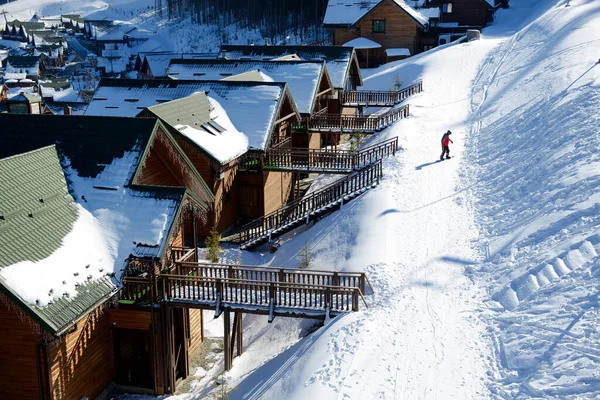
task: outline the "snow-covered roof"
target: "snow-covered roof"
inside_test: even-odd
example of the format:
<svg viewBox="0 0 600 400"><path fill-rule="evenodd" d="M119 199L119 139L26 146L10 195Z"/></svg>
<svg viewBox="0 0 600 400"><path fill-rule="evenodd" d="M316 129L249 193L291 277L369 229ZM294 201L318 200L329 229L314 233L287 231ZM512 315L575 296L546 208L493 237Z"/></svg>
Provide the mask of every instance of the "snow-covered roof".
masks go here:
<svg viewBox="0 0 600 400"><path fill-rule="evenodd" d="M429 20L431 18L440 18L441 13L440 8L436 7L432 7L430 8L421 8L417 11L420 13L424 16Z"/></svg>
<svg viewBox="0 0 600 400"><path fill-rule="evenodd" d="M248 137L236 129L226 111L217 100L207 96L203 92L193 94L187 97L175 100L150 107L149 110L167 124L189 139L220 163L224 165L248 151Z"/></svg>
<svg viewBox="0 0 600 400"><path fill-rule="evenodd" d="M363 1L357 0L329 0L323 22L323 25L352 25L360 19L382 1L380 0L367 0Z"/></svg>
<svg viewBox="0 0 600 400"><path fill-rule="evenodd" d="M220 104L227 113L234 127L248 137L249 147L256 149L264 149L273 127L279 105L286 92L285 83L249 82L206 81L150 80L136 80L102 79L85 113L87 115L94 115L137 116L143 109L162 103L186 97L197 92L205 92Z"/></svg>
<svg viewBox="0 0 600 400"><path fill-rule="evenodd" d="M255 60L275 60L288 55L297 55L301 61L324 61L332 83L335 88L344 88L352 62L357 62L353 47L333 46L259 46L237 45L222 45L219 55L219 59L238 60L244 59Z"/></svg>
<svg viewBox="0 0 600 400"><path fill-rule="evenodd" d="M367 0L363 1L357 0L330 0L328 4L323 22L323 26L352 26L360 20L367 14L384 1L382 0ZM391 0L408 14L416 21L423 26L428 24L428 18L404 2L404 0Z"/></svg>
<svg viewBox="0 0 600 400"><path fill-rule="evenodd" d="M217 80L254 70L263 72L276 82L286 82L298 108L301 113L311 113L318 89L319 81L326 67L323 62L273 61L249 61L241 60L237 61L227 60L173 60L167 71L168 75L173 78L195 80Z"/></svg>
<svg viewBox="0 0 600 400"><path fill-rule="evenodd" d="M369 39L362 37L358 37L344 44L344 46L348 46L353 47L356 49L367 49L382 48L381 44L378 43Z"/></svg>
<svg viewBox="0 0 600 400"><path fill-rule="evenodd" d="M406 48L387 48L385 52L388 56L392 57L403 56L410 56L410 50Z"/></svg>
<svg viewBox="0 0 600 400"><path fill-rule="evenodd" d="M229 76L222 79L222 80L227 81L245 81L268 82L275 82L272 78L259 70L253 70L236 75Z"/></svg>
<svg viewBox="0 0 600 400"><path fill-rule="evenodd" d="M0 117L0 124L8 128L10 134L0 137L0 157L45 144L57 143L57 149L60 154L60 165L53 145L45 148L54 151L54 163L29 157L11 168L0 170L21 177L28 177L21 182L10 176L0 178L0 185L8 186L2 192L5 217L0 223L4 226L3 235L27 238L24 246L12 247L8 258L4 256L0 271L1 281L29 307L47 317L46 306L68 299L77 302L81 286L100 281L105 288L104 295L117 287L130 255L151 254L159 258L167 245L167 239L185 193L185 188L157 190L130 186L131 179L146 148L155 120L133 119L126 121L117 118L107 124L107 119L72 116L29 116L5 114ZM46 321L50 328L58 330L61 323L69 323L58 317ZM76 314L86 311L74 306ZM14 163L16 158L9 155L8 161ZM114 129L122 125L124 129ZM49 176L53 169L54 177Z"/></svg>

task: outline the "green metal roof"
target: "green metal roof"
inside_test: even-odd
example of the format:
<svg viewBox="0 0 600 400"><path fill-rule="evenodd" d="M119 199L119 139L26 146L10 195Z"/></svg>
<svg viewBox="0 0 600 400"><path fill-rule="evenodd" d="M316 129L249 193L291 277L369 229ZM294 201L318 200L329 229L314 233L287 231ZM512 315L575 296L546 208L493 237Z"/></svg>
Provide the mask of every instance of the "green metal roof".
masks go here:
<svg viewBox="0 0 600 400"><path fill-rule="evenodd" d="M39 66L39 62L40 56L8 56L7 59L7 64L14 68L36 68Z"/></svg>
<svg viewBox="0 0 600 400"><path fill-rule="evenodd" d="M0 160L0 268L4 268L22 261L38 261L48 257L61 246L63 239L72 229L78 215L77 207L68 190L66 181L55 146L52 145L26 153L6 158ZM0 287L8 295L50 333L57 333L79 318L101 301L113 293L117 289L108 276L97 281L80 286L77 290L77 296L71 299L62 298L43 308L31 305L23 301L0 279Z"/></svg>
<svg viewBox="0 0 600 400"><path fill-rule="evenodd" d="M191 127L199 127L204 123L211 120L210 115L211 105L204 91L200 93L195 93L187 97L159 104L148 108L151 112L171 126L182 125L187 125Z"/></svg>
<svg viewBox="0 0 600 400"><path fill-rule="evenodd" d="M63 238L71 229L77 217L77 209L75 203L68 190L64 174L58 158L55 146L49 146L38 150L0 160L0 250L0 268L27 260L37 261L49 256L59 247Z"/></svg>

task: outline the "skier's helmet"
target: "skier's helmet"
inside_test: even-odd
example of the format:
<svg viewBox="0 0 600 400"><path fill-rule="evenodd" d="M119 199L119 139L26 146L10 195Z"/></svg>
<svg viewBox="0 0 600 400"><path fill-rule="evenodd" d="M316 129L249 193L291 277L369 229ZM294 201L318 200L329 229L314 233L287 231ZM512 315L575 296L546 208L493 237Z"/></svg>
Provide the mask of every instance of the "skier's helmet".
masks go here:
<svg viewBox="0 0 600 400"><path fill-rule="evenodd" d="M447 134L451 134L453 133L449 130L448 129Z"/></svg>

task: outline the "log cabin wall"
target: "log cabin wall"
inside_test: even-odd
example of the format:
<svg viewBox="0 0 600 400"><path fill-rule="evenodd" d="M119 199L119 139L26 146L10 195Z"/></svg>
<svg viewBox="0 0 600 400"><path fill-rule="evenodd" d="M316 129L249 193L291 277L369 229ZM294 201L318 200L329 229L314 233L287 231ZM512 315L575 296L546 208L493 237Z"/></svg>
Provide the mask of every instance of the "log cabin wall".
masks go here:
<svg viewBox="0 0 600 400"><path fill-rule="evenodd" d="M114 374L113 363L111 357L112 342L110 334L108 311L102 311L102 305L78 321L73 331L68 333L60 340L49 345L48 352L48 361L50 366L53 398L57 400L62 399L78 399L83 397L94 398L113 380Z"/></svg>
<svg viewBox="0 0 600 400"><path fill-rule="evenodd" d="M199 349L202 343L204 337L203 332L203 317L202 313L204 311L200 309L190 309L188 310L189 314L189 320L190 340L188 350L189 354L192 355Z"/></svg>
<svg viewBox="0 0 600 400"><path fill-rule="evenodd" d="M224 167L226 169L223 175L223 179L216 180L213 185L215 198L214 216L214 222L218 231L222 232L235 223L238 217L239 201L239 190L237 176L238 170L235 161Z"/></svg>
<svg viewBox="0 0 600 400"><path fill-rule="evenodd" d="M178 150L171 141L170 137L159 126L149 152L146 158L143 162L143 166L139 174L135 183L144 185L173 186L186 187L200 199L208 203L212 203L212 199L207 190L194 172L194 168L190 167Z"/></svg>
<svg viewBox="0 0 600 400"><path fill-rule="evenodd" d="M321 135L319 132L309 133L310 138L308 148L311 149L317 150L321 148Z"/></svg>
<svg viewBox="0 0 600 400"><path fill-rule="evenodd" d="M262 172L238 172L239 186L239 216L245 218L258 218L264 215L263 212L264 208L263 183L263 179Z"/></svg>
<svg viewBox="0 0 600 400"><path fill-rule="evenodd" d="M263 211L264 215L271 213L287 203L291 193L293 180L293 174L289 172L264 172L264 189L263 193L264 199L264 207Z"/></svg>
<svg viewBox="0 0 600 400"><path fill-rule="evenodd" d="M151 328L152 316L149 308L145 309L135 308L126 308L122 306L118 309L110 309L109 317L111 326L115 328L137 330L146 332L151 338ZM159 309L155 309L154 317L155 321L155 340L154 347L155 351L154 360L154 371L156 371L157 394L165 394L164 379L164 373L161 353L162 349L161 344L161 313ZM111 349L111 354L114 354L114 345Z"/></svg>
<svg viewBox="0 0 600 400"><path fill-rule="evenodd" d="M0 303L0 383L0 399L39 399L38 372L36 358L36 347L42 342L41 333L34 333L34 328L28 322L20 320L15 311ZM11 305L11 308L17 306Z"/></svg>
<svg viewBox="0 0 600 400"><path fill-rule="evenodd" d="M381 48L369 50L369 64L382 63L386 62L385 55L385 50L389 48L408 48L412 56L420 50L419 37L420 33L419 26L416 21L396 5L391 0L387 0L377 7L354 27L350 29L346 28L334 28L334 45L341 45L360 36L381 44ZM373 32L373 20L385 20L385 32L381 33ZM362 66L365 62L366 50L358 50L357 52Z"/></svg>

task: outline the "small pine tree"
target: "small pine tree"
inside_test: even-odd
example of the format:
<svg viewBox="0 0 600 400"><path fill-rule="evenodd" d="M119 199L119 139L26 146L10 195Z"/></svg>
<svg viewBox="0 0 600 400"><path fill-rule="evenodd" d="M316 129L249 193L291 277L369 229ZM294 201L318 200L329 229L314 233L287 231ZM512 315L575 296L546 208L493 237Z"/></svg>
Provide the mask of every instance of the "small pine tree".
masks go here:
<svg viewBox="0 0 600 400"><path fill-rule="evenodd" d="M350 135L349 144L350 142L350 151L352 154L357 153L364 142L365 135L363 135L361 131L356 131Z"/></svg>
<svg viewBox="0 0 600 400"><path fill-rule="evenodd" d="M396 92L399 91L402 85L400 77L401 76L397 73L394 79L394 82L392 87L392 91Z"/></svg>
<svg viewBox="0 0 600 400"><path fill-rule="evenodd" d="M305 246L300 250L299 257L299 263L301 268L307 268L312 264L313 260L313 256L309 246L308 247L308 243L305 243Z"/></svg>
<svg viewBox="0 0 600 400"><path fill-rule="evenodd" d="M219 376L213 379L214 384L219 388L211 394L210 398L214 400L229 400L229 394L233 391L238 390L238 388L231 389L224 372L222 372Z"/></svg>
<svg viewBox="0 0 600 400"><path fill-rule="evenodd" d="M220 242L221 236L214 227L210 232L208 237L205 240L205 244L208 250L207 258L211 262L215 263L219 262L220 257L222 250L220 246Z"/></svg>

